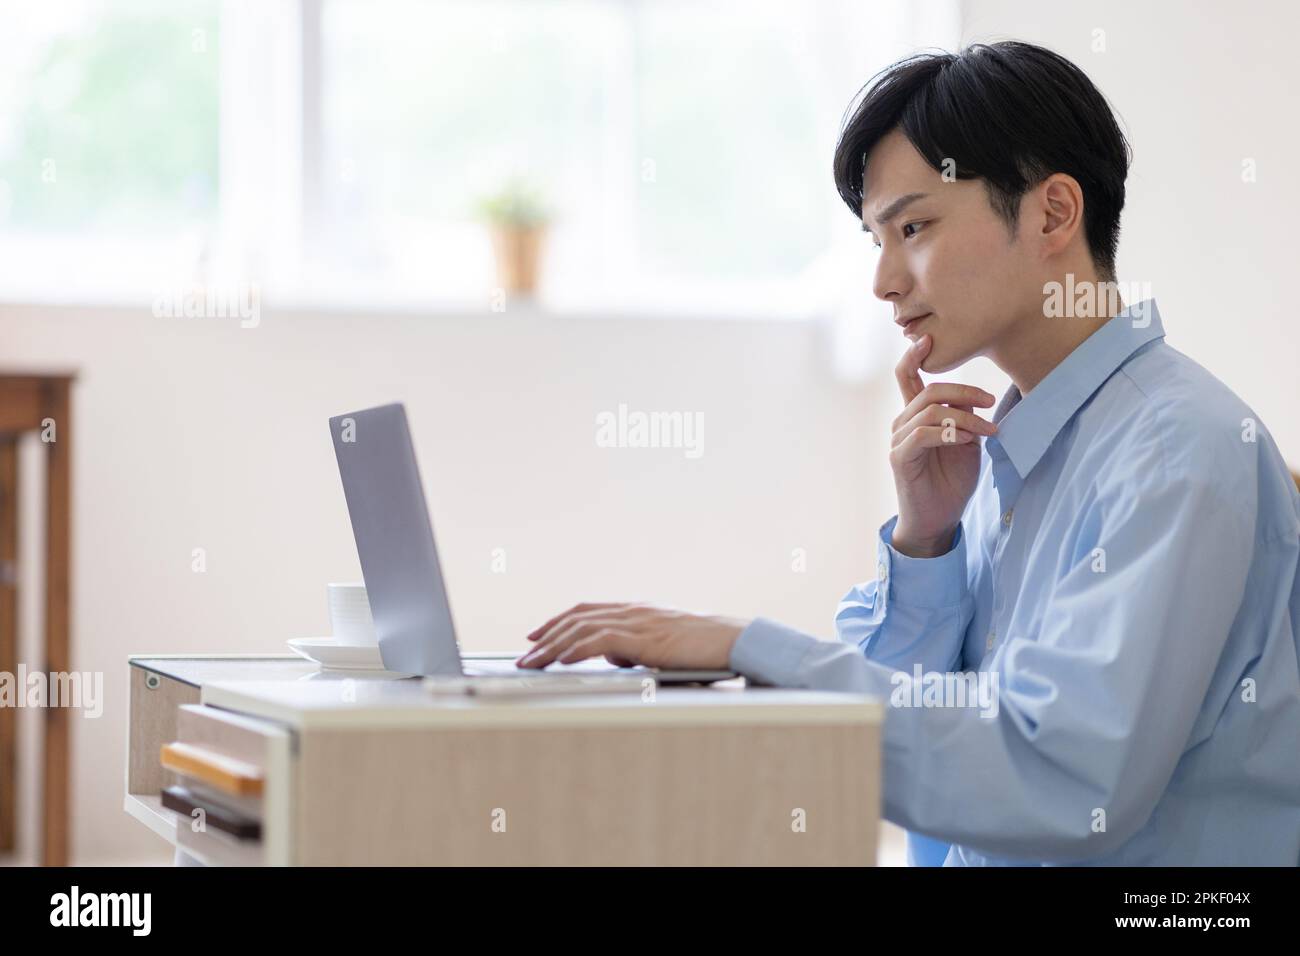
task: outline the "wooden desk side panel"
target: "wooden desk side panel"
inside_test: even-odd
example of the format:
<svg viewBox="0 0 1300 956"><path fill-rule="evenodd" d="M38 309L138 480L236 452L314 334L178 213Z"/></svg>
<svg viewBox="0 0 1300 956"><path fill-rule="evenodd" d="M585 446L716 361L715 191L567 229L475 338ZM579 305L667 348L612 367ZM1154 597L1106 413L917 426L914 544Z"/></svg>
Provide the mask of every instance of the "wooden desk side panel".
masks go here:
<svg viewBox="0 0 1300 956"><path fill-rule="evenodd" d="M200 688L159 675L159 686L151 690L145 682L152 672L136 666L130 666L130 718L128 752L127 793L157 795L164 785L165 772L160 763L160 750L162 745L177 739L178 708L183 704L198 704L200 699Z"/></svg>
<svg viewBox="0 0 1300 956"><path fill-rule="evenodd" d="M442 732L334 730L303 733L297 762L294 863L310 865L875 865L880 797L879 726L835 725L744 725L574 729L561 732L524 729L460 729ZM795 809L804 810L805 832L794 831Z"/></svg>
<svg viewBox="0 0 1300 956"><path fill-rule="evenodd" d="M16 674L19 662L18 653L19 604L17 568L19 550L18 527L18 444L13 435L0 435L0 672ZM13 853L16 847L18 748L16 707L0 707L0 853Z"/></svg>

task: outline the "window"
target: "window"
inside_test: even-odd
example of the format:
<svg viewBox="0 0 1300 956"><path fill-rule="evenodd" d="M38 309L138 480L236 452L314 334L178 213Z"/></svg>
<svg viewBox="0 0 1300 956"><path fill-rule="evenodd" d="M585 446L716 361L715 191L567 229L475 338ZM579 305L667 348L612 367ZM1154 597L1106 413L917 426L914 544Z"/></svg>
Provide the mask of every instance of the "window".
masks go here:
<svg viewBox="0 0 1300 956"><path fill-rule="evenodd" d="M546 286L552 296L572 302L641 302L672 289L682 307L702 296L735 304L764 301L772 286L797 276L829 242L829 180L825 174L835 131L824 119L830 103L808 28L817 7L797 4L649 2L485 0L389 5L383 18L372 17L373 6L356 0L325 0L322 18L322 128L326 169L320 198L332 248L323 251L331 274L339 269L481 297L492 284L491 253L481 227L473 218L473 200L515 176L538 183L558 212L547 250Z"/></svg>
<svg viewBox="0 0 1300 956"><path fill-rule="evenodd" d="M607 117L616 107L611 85L619 25L616 5L603 2L406 2L387 4L379 18L372 3L326 0L321 15L320 119L323 162L316 204L323 230L314 251L328 275L347 275L350 281L487 303L493 275L492 252L486 232L476 218L475 202L515 176L539 186L558 216L547 249L547 267L571 261L568 282L583 283L606 267L607 235L603 207L610 197Z"/></svg>
<svg viewBox="0 0 1300 956"><path fill-rule="evenodd" d="M541 301L555 310L790 316L804 313L850 241L861 243L833 188L828 165L844 108L864 80L904 43L910 8L901 0L804 3L719 0L297 0L54 0L6 18L0 53L0 251L16 267L0 280L0 297L146 298L183 283L257 283L268 300L346 307L489 308L496 283L491 239L477 212L480 199L519 177L540 189L553 216L544 246Z"/></svg>
<svg viewBox="0 0 1300 956"><path fill-rule="evenodd" d="M35 4L6 16L0 36L0 249L12 278L50 284L110 282L121 266L97 254L116 245L122 258L144 264L137 277L175 257L177 235L190 240L181 257L197 256L205 226L214 220L218 201L218 23L216 2L83 2Z"/></svg>

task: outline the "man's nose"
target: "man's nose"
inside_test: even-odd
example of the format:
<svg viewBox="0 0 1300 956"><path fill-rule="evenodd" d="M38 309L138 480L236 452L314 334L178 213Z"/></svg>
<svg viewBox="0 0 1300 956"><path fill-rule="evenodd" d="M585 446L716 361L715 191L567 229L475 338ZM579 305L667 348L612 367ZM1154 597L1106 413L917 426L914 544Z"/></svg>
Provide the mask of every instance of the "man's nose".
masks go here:
<svg viewBox="0 0 1300 956"><path fill-rule="evenodd" d="M910 290L911 284L910 277L901 259L898 255L882 249L879 254L873 281L873 292L876 297L884 301L891 302L904 299Z"/></svg>

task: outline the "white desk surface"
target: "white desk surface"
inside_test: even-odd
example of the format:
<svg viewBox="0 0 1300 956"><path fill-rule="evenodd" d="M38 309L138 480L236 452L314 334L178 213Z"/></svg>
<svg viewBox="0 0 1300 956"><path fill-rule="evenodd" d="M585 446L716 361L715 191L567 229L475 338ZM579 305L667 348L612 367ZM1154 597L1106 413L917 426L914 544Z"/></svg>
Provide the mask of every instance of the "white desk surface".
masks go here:
<svg viewBox="0 0 1300 956"><path fill-rule="evenodd" d="M296 728L322 727L349 728L444 726L527 726L532 727L743 723L838 724L878 723L882 705L873 698L845 694L773 688L657 688L653 701L643 700L639 692L502 699L433 696L417 680L381 681L356 680L346 694L340 682L264 681L215 682L203 686L201 699L204 704L272 719Z"/></svg>
<svg viewBox="0 0 1300 956"><path fill-rule="evenodd" d="M437 696L426 691L420 679L376 679L359 672L346 674L318 671L312 663L297 658L134 657L132 663L200 686L203 704L270 719L295 728L349 728L451 726L537 727L720 724L877 724L883 717L883 704L876 698L844 693L748 686L740 678L713 686L656 687L653 700L644 700L640 692L513 698Z"/></svg>

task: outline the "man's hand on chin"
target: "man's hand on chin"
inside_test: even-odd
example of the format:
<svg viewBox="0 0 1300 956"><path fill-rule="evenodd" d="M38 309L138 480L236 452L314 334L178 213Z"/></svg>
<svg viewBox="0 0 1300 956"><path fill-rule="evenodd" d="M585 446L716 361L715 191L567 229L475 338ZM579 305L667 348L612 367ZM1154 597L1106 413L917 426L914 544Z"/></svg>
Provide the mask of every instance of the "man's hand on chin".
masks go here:
<svg viewBox="0 0 1300 956"><path fill-rule="evenodd" d="M711 615L699 615L672 609L629 603L587 603L577 605L556 616L527 636L537 646L516 661L520 668L541 668L555 661L570 663L601 655L616 666L642 665L676 669L727 669L733 644L750 621Z"/></svg>

